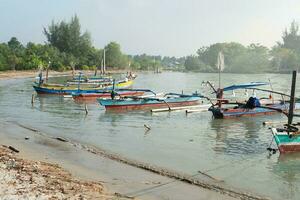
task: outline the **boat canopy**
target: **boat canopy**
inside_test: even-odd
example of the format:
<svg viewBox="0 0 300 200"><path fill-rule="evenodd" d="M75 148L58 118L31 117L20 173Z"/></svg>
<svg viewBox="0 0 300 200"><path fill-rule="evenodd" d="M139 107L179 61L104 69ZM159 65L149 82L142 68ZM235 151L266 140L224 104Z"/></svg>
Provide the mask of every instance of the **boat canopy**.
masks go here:
<svg viewBox="0 0 300 200"><path fill-rule="evenodd" d="M235 85L236 84L223 88L223 91L229 91L238 89L242 89L254 87L258 86L269 85L269 83L267 82L249 82L251 83L247 83Z"/></svg>

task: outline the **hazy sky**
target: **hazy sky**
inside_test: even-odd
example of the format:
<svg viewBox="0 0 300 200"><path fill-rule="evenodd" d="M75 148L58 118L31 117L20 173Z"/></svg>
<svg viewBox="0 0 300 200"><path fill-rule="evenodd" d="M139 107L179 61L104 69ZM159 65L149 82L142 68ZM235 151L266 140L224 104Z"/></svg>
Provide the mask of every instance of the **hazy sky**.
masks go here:
<svg viewBox="0 0 300 200"><path fill-rule="evenodd" d="M128 54L138 54L145 53L154 55L183 56L195 53L200 46L212 44L218 42L239 42L245 45L252 43L261 43L269 47L273 46L276 41L280 41L282 32L293 20L300 22L300 1L294 0L0 0L0 42L6 42L13 36L17 37L21 42L26 43L30 41L43 43L45 38L42 32L43 27L48 25L53 20L68 20L76 13L80 20L83 30L88 30L91 34L95 46L101 48L110 41L116 41L121 44L122 50Z"/></svg>

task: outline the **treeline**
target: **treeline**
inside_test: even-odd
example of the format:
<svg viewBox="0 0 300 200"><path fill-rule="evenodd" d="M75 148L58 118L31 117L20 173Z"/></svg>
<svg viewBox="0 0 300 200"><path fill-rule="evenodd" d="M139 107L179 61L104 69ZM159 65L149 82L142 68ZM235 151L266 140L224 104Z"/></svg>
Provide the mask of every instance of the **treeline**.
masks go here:
<svg viewBox="0 0 300 200"><path fill-rule="evenodd" d="M13 37L6 43L0 43L0 70L22 70L37 69L42 67L60 71L71 69L92 69L99 68L103 63L104 53L105 55L106 69L150 70L156 70L164 68L172 70L210 72L218 72L216 64L219 51L224 54L225 72L244 73L285 72L300 68L300 41L299 26L295 21L291 23L290 27L283 32L282 38L282 42L278 42L273 48L268 48L260 44L252 44L248 46L233 42L229 43L219 43L213 44L207 47L202 47L197 50L196 54L181 58L171 57L153 56L144 54L140 55L127 55L122 52L119 44L115 42L111 42L102 49L99 49L93 46L91 36L88 32L82 32L78 17L76 15L69 21L52 22L48 27L43 30L46 40L45 44L37 44L30 42L25 45L19 42L17 38Z"/></svg>
<svg viewBox="0 0 300 200"><path fill-rule="evenodd" d="M212 72L218 72L217 65L216 66L218 53L221 52L224 54L225 72L244 73L252 73L275 72L288 72L295 69L300 69L300 43L299 26L294 20L288 29L283 32L282 38L282 42L277 42L277 44L270 49L260 44L251 44L248 46L244 46L241 44L232 42L230 43L217 43L206 47L202 47L197 50L196 55L192 55L187 57L184 64L186 70L189 71Z"/></svg>
<svg viewBox="0 0 300 200"><path fill-rule="evenodd" d="M145 54L132 56L123 54L120 45L115 42L111 42L104 47L104 49L98 49L93 46L91 40L91 35L87 32L82 32L78 17L76 15L68 22L64 21L58 22L53 22L46 28L44 28L43 32L46 38L46 44L37 44L30 42L25 45L21 44L16 37L12 37L7 43L0 43L0 70L22 70L37 69L40 67L48 68L60 71L71 69L94 69L103 65L104 51L105 49L105 61L107 69L117 69L152 70L168 66L173 67L177 65L183 66L184 60L183 61L173 57L150 56Z"/></svg>

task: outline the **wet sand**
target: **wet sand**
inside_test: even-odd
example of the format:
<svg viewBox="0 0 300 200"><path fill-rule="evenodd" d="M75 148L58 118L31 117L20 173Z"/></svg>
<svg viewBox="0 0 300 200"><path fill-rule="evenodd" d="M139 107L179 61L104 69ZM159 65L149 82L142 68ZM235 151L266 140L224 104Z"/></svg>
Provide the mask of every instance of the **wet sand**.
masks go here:
<svg viewBox="0 0 300 200"><path fill-rule="evenodd" d="M38 134L32 130L21 127L13 122L4 122L0 124L0 139L1 143L7 146L12 146L20 151L17 155L19 158L55 164L70 172L72 176L82 180L100 183L112 194L118 194L117 196L122 197L144 199L170 199L179 200L184 199L188 200L205 199L211 200L220 199L224 200L237 199L225 194L183 182L141 169L104 157L76 147L72 144ZM201 179L211 183L209 178L200 176ZM253 199L251 198L243 198L239 197L239 199Z"/></svg>

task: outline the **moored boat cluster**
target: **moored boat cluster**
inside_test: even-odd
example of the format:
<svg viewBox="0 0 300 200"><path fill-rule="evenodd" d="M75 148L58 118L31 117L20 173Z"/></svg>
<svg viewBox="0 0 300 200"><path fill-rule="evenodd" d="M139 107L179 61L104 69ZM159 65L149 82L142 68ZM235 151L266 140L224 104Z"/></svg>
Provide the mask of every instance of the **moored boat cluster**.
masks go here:
<svg viewBox="0 0 300 200"><path fill-rule="evenodd" d="M290 95L270 90L258 88L262 86L270 85L270 82L253 82L241 84L237 84L222 88L216 89L212 83L208 81L202 83L212 88L215 98L201 94L197 92L191 94L177 93L157 93L149 89L132 88L136 75L130 72L122 79L117 80L108 75L98 76L86 76L81 73L77 76L63 84L49 83L43 78L40 72L38 79L32 86L38 94L61 95L66 95L73 98L77 102L83 103L92 102L97 102L108 111L149 110L153 112L158 112L180 110L185 110L187 113L201 111L211 111L215 119L224 119L242 117L255 117L261 115L267 115L279 113L285 113L288 117L288 123L284 125L284 128L271 128L274 139L278 147L279 153L295 152L300 151L300 132L297 128L300 124L292 122L294 114L294 110L300 109L300 104L295 99L295 92L296 72L293 72L293 82ZM234 90L250 90L254 92L248 99L240 100L225 98L223 93L231 91L235 94ZM254 91L262 91L271 94L266 98L258 98ZM273 94L281 95L282 99L274 99ZM270 151L276 152L277 151L269 147Z"/></svg>

